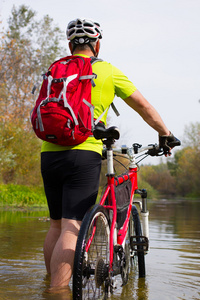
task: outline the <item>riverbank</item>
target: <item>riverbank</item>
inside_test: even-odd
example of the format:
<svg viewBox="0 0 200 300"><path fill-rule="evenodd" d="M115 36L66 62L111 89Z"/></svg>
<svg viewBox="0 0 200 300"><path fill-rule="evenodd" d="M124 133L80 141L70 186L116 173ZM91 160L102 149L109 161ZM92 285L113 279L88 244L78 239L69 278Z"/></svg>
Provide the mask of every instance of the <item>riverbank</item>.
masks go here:
<svg viewBox="0 0 200 300"><path fill-rule="evenodd" d="M38 208L47 208L47 203L44 191L44 188L41 186L29 186L10 184L0 184L0 207L7 208L11 208L9 207L21 209L27 208L29 209ZM150 200L169 199L169 198L163 195L159 195L157 191L153 190L152 187L148 186L147 188L148 192L148 199ZM100 187L99 192L97 199L98 203L100 196L101 198L102 190ZM136 195L136 197L141 197L138 195ZM193 200L197 198L192 198ZM177 195L176 198L178 197Z"/></svg>
<svg viewBox="0 0 200 300"><path fill-rule="evenodd" d="M19 208L22 207L47 207L46 199L43 187L18 185L10 184L6 185L2 184L0 186L0 205L1 207L10 206Z"/></svg>

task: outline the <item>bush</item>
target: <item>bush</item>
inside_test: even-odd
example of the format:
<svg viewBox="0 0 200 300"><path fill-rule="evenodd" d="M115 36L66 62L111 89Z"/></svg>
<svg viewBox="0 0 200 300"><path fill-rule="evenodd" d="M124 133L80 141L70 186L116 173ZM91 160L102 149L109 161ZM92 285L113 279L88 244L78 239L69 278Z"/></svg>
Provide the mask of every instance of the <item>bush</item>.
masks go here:
<svg viewBox="0 0 200 300"><path fill-rule="evenodd" d="M3 206L28 207L26 206L46 206L46 198L44 193L44 189L41 187L31 187L19 185L9 184L7 185L0 185L0 205Z"/></svg>

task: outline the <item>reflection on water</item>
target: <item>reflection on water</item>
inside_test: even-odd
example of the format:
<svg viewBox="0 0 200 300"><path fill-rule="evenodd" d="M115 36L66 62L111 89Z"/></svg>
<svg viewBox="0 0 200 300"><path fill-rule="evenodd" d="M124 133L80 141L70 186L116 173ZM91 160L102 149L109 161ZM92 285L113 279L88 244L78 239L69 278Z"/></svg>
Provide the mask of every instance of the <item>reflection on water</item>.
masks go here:
<svg viewBox="0 0 200 300"><path fill-rule="evenodd" d="M128 284L122 288L118 287L111 299L122 299L151 300L200 299L200 220L199 216L200 208L200 201L174 201L161 201L149 203L150 219L150 251L146 258L146 278L138 280L137 276L132 272L130 276ZM71 293L69 289L65 290L61 289L56 291L56 293L49 293L49 279L46 275L42 251L45 235L48 229L49 223L47 219L48 213L45 211L2 211L0 213L0 239L1 243L0 252L0 299L5 300L19 300L36 299L59 300L71 298Z"/></svg>
<svg viewBox="0 0 200 300"><path fill-rule="evenodd" d="M151 271L149 274L149 282L151 286L151 290L149 296L150 299L159 299L159 297L153 297L153 289L156 289L158 293L163 295L162 299L200 299L200 231L200 220L199 216L200 206L200 201L161 201L151 206L150 205L151 217L150 228L151 238L151 250L150 254L147 258L148 267Z"/></svg>

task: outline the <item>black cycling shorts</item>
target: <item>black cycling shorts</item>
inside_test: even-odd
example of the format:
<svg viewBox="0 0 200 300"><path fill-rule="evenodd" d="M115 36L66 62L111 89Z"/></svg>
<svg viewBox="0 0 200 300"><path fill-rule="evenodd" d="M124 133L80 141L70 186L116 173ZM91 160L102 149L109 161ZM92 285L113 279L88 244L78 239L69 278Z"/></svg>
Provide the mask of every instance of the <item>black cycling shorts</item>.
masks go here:
<svg viewBox="0 0 200 300"><path fill-rule="evenodd" d="M44 185L46 195L51 219L57 220L64 218L79 220L82 220L87 210L95 203L98 191L101 166L101 155L93 151L79 150L66 150L68 151L45 152L41 152L41 169Z"/></svg>

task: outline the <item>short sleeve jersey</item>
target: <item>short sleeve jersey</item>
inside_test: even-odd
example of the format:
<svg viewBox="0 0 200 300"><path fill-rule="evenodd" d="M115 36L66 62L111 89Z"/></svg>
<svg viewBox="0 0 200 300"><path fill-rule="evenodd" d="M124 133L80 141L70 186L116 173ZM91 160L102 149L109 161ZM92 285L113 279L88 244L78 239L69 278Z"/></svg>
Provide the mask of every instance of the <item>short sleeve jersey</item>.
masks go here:
<svg viewBox="0 0 200 300"><path fill-rule="evenodd" d="M105 61L100 61L92 64L93 73L97 74L97 78L94 79L96 87L92 87L91 96L91 102L95 108L94 109L94 118L97 119L110 105L112 103L115 96L125 99L131 95L136 89L132 82L118 69L111 64ZM100 154L102 153L102 142L99 140L97 140L93 137L89 137L86 141L81 144L74 146L62 146L47 142L43 140L41 152L58 151L62 151L75 149L86 150L94 151ZM101 120L106 125L107 110ZM80 54L82 56L88 56Z"/></svg>

